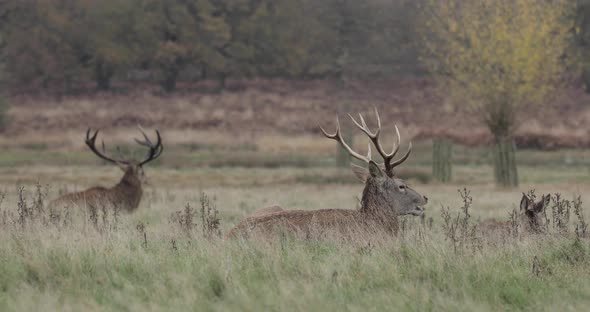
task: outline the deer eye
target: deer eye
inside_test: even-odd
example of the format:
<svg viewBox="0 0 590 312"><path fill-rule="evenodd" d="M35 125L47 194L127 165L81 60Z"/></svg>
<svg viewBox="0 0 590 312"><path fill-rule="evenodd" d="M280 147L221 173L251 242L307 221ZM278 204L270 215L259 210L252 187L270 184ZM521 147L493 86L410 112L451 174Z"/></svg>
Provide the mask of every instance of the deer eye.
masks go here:
<svg viewBox="0 0 590 312"><path fill-rule="evenodd" d="M408 187L405 185L400 185L399 188L400 190L404 190Z"/></svg>

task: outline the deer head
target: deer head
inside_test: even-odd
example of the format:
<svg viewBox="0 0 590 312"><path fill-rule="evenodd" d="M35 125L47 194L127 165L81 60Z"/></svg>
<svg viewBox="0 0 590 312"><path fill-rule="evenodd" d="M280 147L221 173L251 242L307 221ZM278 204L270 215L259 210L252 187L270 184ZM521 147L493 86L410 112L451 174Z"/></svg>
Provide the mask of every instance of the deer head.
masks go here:
<svg viewBox="0 0 590 312"><path fill-rule="evenodd" d="M96 146L96 140L100 130L96 130L93 134L90 128L87 130L85 142L92 152L100 158L118 166L125 174L122 180L122 183L129 183L141 185L141 184L147 182L143 168L144 165L158 158L163 153L163 147L161 137L159 131L155 129L157 140L155 144L151 141L142 128L138 127L144 138L143 140L135 139L136 142L140 145L148 148L147 157L141 161L126 159L121 158L117 159L104 154L105 149L104 140L102 143L102 148L103 152L99 151Z"/></svg>
<svg viewBox="0 0 590 312"><path fill-rule="evenodd" d="M340 127L339 119L336 120L337 127L335 134L330 134L320 127L321 130L326 137L337 141L351 156L368 164L368 169L352 164L352 169L356 176L365 183L361 210L390 215L412 215L419 216L424 213L423 207L427 202L427 198L409 187L406 182L395 176L394 168L403 163L410 155L412 148L411 142L407 151L401 158L393 160L399 150L401 139L399 129L395 125L395 134L396 140L390 153L385 152L379 139L381 131L381 123L378 111L375 109L378 127L376 131L372 132L368 127L362 115L359 114L359 121L355 120L350 114L349 116L357 127L368 136L371 141L382 158L384 162L380 164L372 160L371 153L371 143L369 143L367 156L362 155L354 151L343 139Z"/></svg>
<svg viewBox="0 0 590 312"><path fill-rule="evenodd" d="M523 193L523 196L520 203L520 209L523 214L527 217L528 224L531 230L535 230L537 231L541 230L542 216L542 212L548 207L551 198L549 194L543 195L539 201L536 204L533 199Z"/></svg>

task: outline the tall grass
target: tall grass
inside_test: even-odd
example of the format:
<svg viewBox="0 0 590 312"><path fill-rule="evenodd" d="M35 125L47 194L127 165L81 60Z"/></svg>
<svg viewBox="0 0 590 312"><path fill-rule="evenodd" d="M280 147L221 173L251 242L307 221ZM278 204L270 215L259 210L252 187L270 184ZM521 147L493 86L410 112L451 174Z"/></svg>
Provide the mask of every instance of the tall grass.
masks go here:
<svg viewBox="0 0 590 312"><path fill-rule="evenodd" d="M146 199L152 210L142 215L123 215L118 218L116 227L85 226L78 218L68 224L44 222L43 212L28 215L24 226L20 225L16 198L29 209L38 204L40 188L29 191L25 189L18 194L9 194L0 211L8 211L8 221L0 226L0 311L50 310L225 310L254 311L380 310L486 311L509 310L583 310L590 302L590 248L587 240L571 231L553 231L540 235L521 235L502 244L482 244L480 248L458 248L446 233L440 213L432 212L433 224L406 218L399 237L359 237L351 241L300 241L284 236L265 241L226 241L212 234L227 220L217 219L215 198L195 195L187 207L182 204L185 199L162 192L147 193ZM467 198L476 195L463 192L463 202L449 208L451 213L469 214ZM568 225L572 229L580 220L572 217ZM169 218L151 218L150 214L169 215ZM204 235L198 235L200 225ZM478 222L472 219L463 222Z"/></svg>

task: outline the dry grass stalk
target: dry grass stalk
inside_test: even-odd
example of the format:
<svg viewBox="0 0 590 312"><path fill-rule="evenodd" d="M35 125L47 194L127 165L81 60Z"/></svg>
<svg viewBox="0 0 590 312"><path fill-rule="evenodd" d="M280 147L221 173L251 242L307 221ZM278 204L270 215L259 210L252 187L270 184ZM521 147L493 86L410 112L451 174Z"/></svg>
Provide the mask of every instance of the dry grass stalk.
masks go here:
<svg viewBox="0 0 590 312"><path fill-rule="evenodd" d="M474 249L481 248L481 243L476 234L479 225L471 223L471 216L469 211L472 205L473 199L469 190L465 188L458 190L463 203L460 208L460 212L453 216L448 207L442 207L441 215L443 220L442 228L447 240L451 242L454 252L457 253L463 250L465 246L470 246Z"/></svg>
<svg viewBox="0 0 590 312"><path fill-rule="evenodd" d="M203 235L206 239L217 238L221 237L220 220L218 216L218 211L213 201L209 197L206 193L202 192L200 197L201 209L201 213L202 227Z"/></svg>

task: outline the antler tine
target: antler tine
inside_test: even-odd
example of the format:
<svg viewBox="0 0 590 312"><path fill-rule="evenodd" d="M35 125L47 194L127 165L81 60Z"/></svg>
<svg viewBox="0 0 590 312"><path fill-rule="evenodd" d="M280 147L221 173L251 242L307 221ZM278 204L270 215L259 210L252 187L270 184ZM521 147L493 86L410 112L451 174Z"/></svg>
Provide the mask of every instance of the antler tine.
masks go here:
<svg viewBox="0 0 590 312"><path fill-rule="evenodd" d="M136 138L134 138L134 140L137 144L147 147L152 147L153 145L146 141L142 141Z"/></svg>
<svg viewBox="0 0 590 312"><path fill-rule="evenodd" d="M139 144L144 146L151 147L153 146L153 144L145 132L141 125L136 125L143 136L144 137L144 141L141 141L135 138L134 140Z"/></svg>
<svg viewBox="0 0 590 312"><path fill-rule="evenodd" d="M378 152L384 160L384 166L385 170L388 175L393 176L393 167L391 163L394 157L398 152L401 140L401 137L399 133L399 129L395 125L395 130L394 143L392 148L392 152L388 153L385 151L380 141L379 137L382 129L380 116L376 107L375 108L375 113L378 127L374 133L369 129L363 116L359 113L360 121L355 120L349 113L349 116L357 127L360 129L368 136L375 146ZM397 137L397 144L395 141L395 137Z"/></svg>
<svg viewBox="0 0 590 312"><path fill-rule="evenodd" d="M393 148L391 154L390 154L392 158L398 153L401 143L401 136L398 128L397 125L394 125L395 132L394 139Z"/></svg>
<svg viewBox="0 0 590 312"><path fill-rule="evenodd" d="M336 117L336 133L332 135L327 132L320 124L319 127L323 133L327 138L333 139L337 139L338 135L340 131L340 126L339 119L340 118Z"/></svg>
<svg viewBox="0 0 590 312"><path fill-rule="evenodd" d="M157 141L156 146L159 146L159 152L156 153L155 158L159 157L162 153L163 152L163 148L162 141L160 133L158 129L155 130L157 137Z"/></svg>
<svg viewBox="0 0 590 312"><path fill-rule="evenodd" d="M376 106L374 108L377 121L378 128L380 131L381 127L381 121L379 113Z"/></svg>
<svg viewBox="0 0 590 312"><path fill-rule="evenodd" d="M404 156L397 160L391 163L391 167L392 169L397 166L404 162L410 155L412 150L412 142L410 142L409 145L408 150Z"/></svg>
<svg viewBox="0 0 590 312"><path fill-rule="evenodd" d="M337 116L336 121L336 132L333 134L329 134L323 127L319 126L324 135L328 138L335 140L340 143L341 146L353 157L364 162L369 163L371 160L371 156L370 143L369 148L368 154L366 157L356 152L346 143L342 137L340 124Z"/></svg>
<svg viewBox="0 0 590 312"><path fill-rule="evenodd" d="M91 131L91 128L88 128L87 130L86 137L86 141L94 143L100 130L99 129L95 131L93 135L90 135Z"/></svg>
<svg viewBox="0 0 590 312"><path fill-rule="evenodd" d="M113 163L122 163L125 162L121 160L117 160L107 156L99 151L96 147L96 139L100 130L98 128L91 136L91 128L88 128L86 133L86 137L85 141L86 145L90 148L92 152L100 158ZM104 144L104 140L102 143L103 149L104 151L105 149Z"/></svg>
<svg viewBox="0 0 590 312"><path fill-rule="evenodd" d="M154 156L154 159L160 157L161 153L162 154L164 147L163 149L163 145L160 145L160 147L158 151Z"/></svg>
<svg viewBox="0 0 590 312"><path fill-rule="evenodd" d="M160 133L158 129L155 130L157 137L156 144L153 144L149 138L145 133L141 127L142 126L138 126L139 130L143 135L146 141L142 141L135 139L136 142L141 145L149 148L148 157L138 165L141 166L157 158L162 154L163 150L162 140Z"/></svg>
<svg viewBox="0 0 590 312"><path fill-rule="evenodd" d="M394 140L395 140L397 137L397 143L394 141L393 148L392 147L392 152L388 154L386 153L384 154L388 157L389 157L393 158L397 153L399 149L401 141L401 137L397 125L394 124L395 134ZM381 128L381 121L379 113L377 107L374 107L376 117L379 131Z"/></svg>
<svg viewBox="0 0 590 312"><path fill-rule="evenodd" d="M353 118L351 114L348 114L348 115L355 125L364 132L367 136L373 140L378 138L379 137L380 129L379 129L374 133L372 133L366 124L366 123L362 115L359 113L360 120L361 122L360 123L356 121L354 117Z"/></svg>
<svg viewBox="0 0 590 312"><path fill-rule="evenodd" d="M359 117L362 125L364 129L368 130L366 131L372 134L371 136L378 136L380 131L380 127L378 127L378 128L374 134L369 131L369 128L366 123L364 118L361 113L359 113Z"/></svg>

